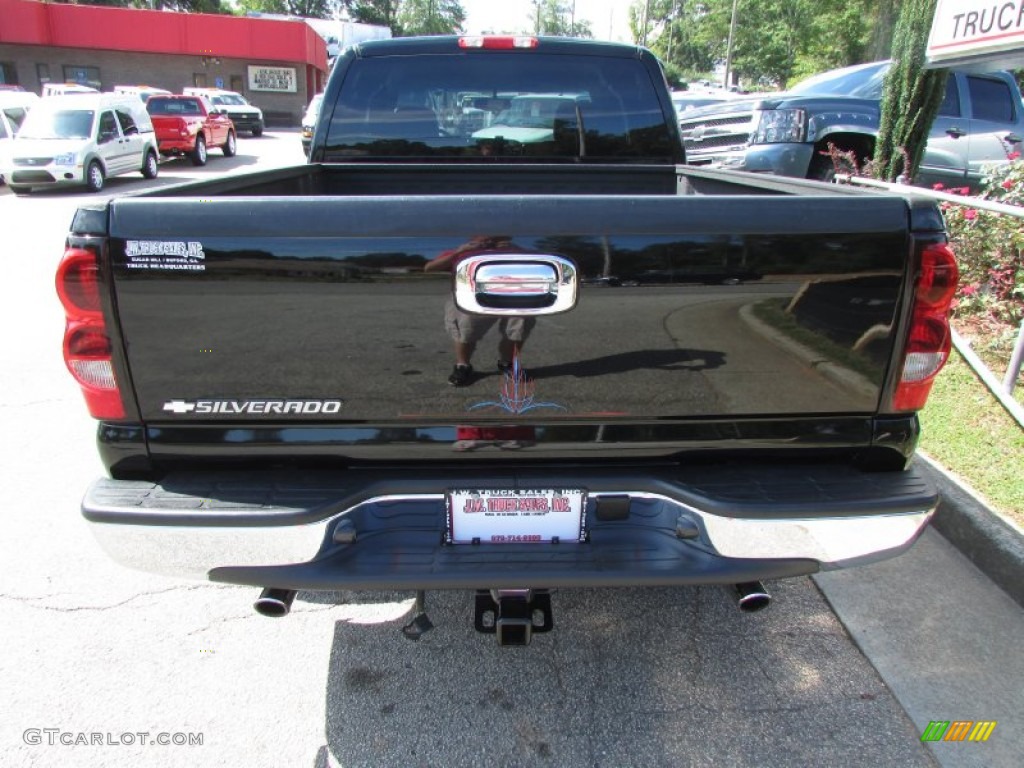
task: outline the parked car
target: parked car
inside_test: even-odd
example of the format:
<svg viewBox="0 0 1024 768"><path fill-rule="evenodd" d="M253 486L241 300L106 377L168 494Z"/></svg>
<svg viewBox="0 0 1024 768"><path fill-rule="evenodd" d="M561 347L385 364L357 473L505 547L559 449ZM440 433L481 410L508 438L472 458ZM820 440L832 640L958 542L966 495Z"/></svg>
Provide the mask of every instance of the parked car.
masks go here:
<svg viewBox="0 0 1024 768"><path fill-rule="evenodd" d="M213 88L207 88L190 87L183 89L183 95L202 95L208 97L214 106L226 109L228 115L238 130L249 131L253 137L261 137L265 126L262 110L252 105L240 94L236 92Z"/></svg>
<svg viewBox="0 0 1024 768"><path fill-rule="evenodd" d="M159 152L162 156L189 157L194 165L201 166L206 164L210 147L220 147L225 157L233 157L237 151L235 126L223 110L215 107L203 96L166 95L151 97L146 103L146 109L152 120L157 139Z"/></svg>
<svg viewBox="0 0 1024 768"><path fill-rule="evenodd" d="M144 104L152 97L158 95L164 96L173 95L171 91L153 86L145 85L115 85L113 89L113 93L119 93L137 96Z"/></svg>
<svg viewBox="0 0 1024 768"><path fill-rule="evenodd" d="M301 141L304 153L308 158L309 150L323 97L323 93L313 96L302 119Z"/></svg>
<svg viewBox="0 0 1024 768"><path fill-rule="evenodd" d="M0 90L0 183L4 182L4 175L9 172L9 167L14 139L29 110L38 100L38 96L32 92L10 89Z"/></svg>
<svg viewBox="0 0 1024 768"><path fill-rule="evenodd" d="M882 61L825 72L805 80L786 93L736 100L687 112L680 122L689 164L828 180L835 175L835 164L827 152L830 143L840 151L853 154L860 165L873 156L879 124L882 83L890 62ZM978 187L987 166L1007 162L1008 153L1020 150L1024 134L1024 112L1018 87L1010 72L979 73L950 70L944 100L935 119L915 182L924 185L942 184L948 187Z"/></svg>
<svg viewBox="0 0 1024 768"><path fill-rule="evenodd" d="M671 96L672 102L678 114L682 115L686 111L734 99L735 95L721 89L716 90L700 90L672 91Z"/></svg>
<svg viewBox="0 0 1024 768"><path fill-rule="evenodd" d="M138 171L146 178L155 178L158 173L158 147L151 120L142 103L135 97L117 94L82 94L41 99L28 114L12 145L10 171L7 176L10 189L17 194L24 194L37 187L85 185L90 192L102 190L106 177Z"/></svg>

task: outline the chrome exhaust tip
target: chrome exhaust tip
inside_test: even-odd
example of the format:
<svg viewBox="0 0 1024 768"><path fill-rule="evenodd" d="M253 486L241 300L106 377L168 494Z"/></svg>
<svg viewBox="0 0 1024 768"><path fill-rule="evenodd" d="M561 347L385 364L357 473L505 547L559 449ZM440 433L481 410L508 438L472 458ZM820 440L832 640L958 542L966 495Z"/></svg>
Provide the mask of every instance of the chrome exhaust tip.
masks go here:
<svg viewBox="0 0 1024 768"><path fill-rule="evenodd" d="M768 607L772 599L770 595L760 581L752 581L733 585L733 590L740 610L746 612L755 612Z"/></svg>
<svg viewBox="0 0 1024 768"><path fill-rule="evenodd" d="M289 590L273 588L265 588L255 602L253 606L257 613L263 616L275 618L286 616L290 611L292 603L297 593L293 590Z"/></svg>

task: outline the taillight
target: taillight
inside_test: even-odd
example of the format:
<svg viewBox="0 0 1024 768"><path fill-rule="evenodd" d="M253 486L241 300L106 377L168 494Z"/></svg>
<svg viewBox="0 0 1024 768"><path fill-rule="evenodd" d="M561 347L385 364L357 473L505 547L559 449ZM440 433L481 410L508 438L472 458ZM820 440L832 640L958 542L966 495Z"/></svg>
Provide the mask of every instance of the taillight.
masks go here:
<svg viewBox="0 0 1024 768"><path fill-rule="evenodd" d="M114 372L112 357L112 344L103 319L99 283L99 266L95 255L90 251L78 248L67 248L57 270L56 283L57 292L65 311L66 323L63 348L66 365L81 388L91 415L98 419L124 419L124 407Z"/></svg>
<svg viewBox="0 0 1024 768"><path fill-rule="evenodd" d="M536 48L539 43L537 38L529 36L466 36L460 37L458 43L460 48L492 49L499 50L522 49L529 49Z"/></svg>
<svg viewBox="0 0 1024 768"><path fill-rule="evenodd" d="M951 335L949 323L949 313L958 281L958 269L953 251L946 244L934 244L924 247L921 258L920 271L915 288L909 332L900 380L893 398L893 409L901 411L915 411L923 408L935 378L948 359L951 347Z"/></svg>
<svg viewBox="0 0 1024 768"><path fill-rule="evenodd" d="M92 253L83 249L68 248L58 267L56 282L57 292L68 316L101 315L98 263Z"/></svg>

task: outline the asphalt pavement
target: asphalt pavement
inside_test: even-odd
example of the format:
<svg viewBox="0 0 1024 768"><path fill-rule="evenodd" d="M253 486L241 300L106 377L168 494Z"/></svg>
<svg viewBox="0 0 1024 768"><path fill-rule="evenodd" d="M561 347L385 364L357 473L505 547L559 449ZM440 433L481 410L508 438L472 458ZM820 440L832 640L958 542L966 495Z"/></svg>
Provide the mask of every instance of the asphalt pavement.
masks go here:
<svg viewBox="0 0 1024 768"><path fill-rule="evenodd" d="M931 722L993 722L997 723L986 743L943 740L926 744L938 761L949 768L983 768L1020 766L1024 752L1024 612L1024 533L987 507L974 493L937 464L917 456L940 489L943 498L932 524L908 552L896 559L854 569L819 574L812 577L842 623L923 735Z"/></svg>

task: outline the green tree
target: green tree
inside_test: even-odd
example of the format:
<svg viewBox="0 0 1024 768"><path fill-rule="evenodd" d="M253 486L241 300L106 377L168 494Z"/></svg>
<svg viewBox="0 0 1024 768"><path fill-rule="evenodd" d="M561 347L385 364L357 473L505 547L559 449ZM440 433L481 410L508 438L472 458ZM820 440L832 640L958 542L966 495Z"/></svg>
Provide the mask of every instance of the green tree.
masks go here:
<svg viewBox="0 0 1024 768"><path fill-rule="evenodd" d="M881 60L889 57L892 48L893 30L897 13L899 0L876 0L872 5L872 25L867 54L867 60L872 61Z"/></svg>
<svg viewBox="0 0 1024 768"><path fill-rule="evenodd" d="M232 14L231 8L226 4L222 6L221 0L52 0L58 3L92 5L110 7L166 10L193 13Z"/></svg>
<svg viewBox="0 0 1024 768"><path fill-rule="evenodd" d="M665 60L683 71L708 72L726 61L734 0L635 0L630 9L630 20L635 41L650 47ZM730 70L745 80L763 86L784 84L793 71L797 55L809 35L809 25L821 5L811 0L737 0L737 21ZM839 0L825 0L837 4Z"/></svg>
<svg viewBox="0 0 1024 768"><path fill-rule="evenodd" d="M754 87L780 87L813 73L868 60L873 42L886 16L881 11L898 0L737 0L737 21L730 70L741 77L744 85ZM630 9L630 20L634 41L648 44L672 69L702 78L725 64L734 0L633 0Z"/></svg>
<svg viewBox="0 0 1024 768"><path fill-rule="evenodd" d="M575 19L575 2L563 2L559 0L534 0L533 9L530 14L531 30L535 35L588 38L593 36L590 22Z"/></svg>
<svg viewBox="0 0 1024 768"><path fill-rule="evenodd" d="M357 22L362 23L389 27L395 37L400 36L402 31L398 20L398 16L401 4L400 0L339 0L340 4L348 13L351 19Z"/></svg>
<svg viewBox="0 0 1024 768"><path fill-rule="evenodd" d="M814 16L819 13L820 5L809 0L742 0L739 4L739 18L743 24L737 24L731 69L741 79L760 87L782 87L788 82L794 71L798 52L809 38Z"/></svg>
<svg viewBox="0 0 1024 768"><path fill-rule="evenodd" d="M404 0L401 4L398 19L403 35L409 36L418 35L433 35L456 34L461 32L466 15L461 3L456 0Z"/></svg>
<svg viewBox="0 0 1024 768"><path fill-rule="evenodd" d="M883 86L879 134L873 161L873 176L890 182L900 176L912 179L920 164L930 128L943 99L947 74L945 69L924 69L927 41L937 0L902 0L893 35L892 65L887 73Z"/></svg>
<svg viewBox="0 0 1024 768"><path fill-rule="evenodd" d="M716 61L724 60L728 21L724 26L714 23L712 3L695 0L634 0L629 9L629 20L633 42L650 47L662 60L671 74L692 79L704 77L714 69Z"/></svg>
<svg viewBox="0 0 1024 768"><path fill-rule="evenodd" d="M280 14L305 18L333 19L333 3L329 0L236 0L237 7L244 12L256 12Z"/></svg>
<svg viewBox="0 0 1024 768"><path fill-rule="evenodd" d="M890 5L896 0L821 0L816 6L817 12L811 15L809 30L800 45L795 64L787 85L792 84L811 75L824 71L888 57L888 48L880 55L875 55L873 50L879 39L891 40L891 23L886 30L886 17L881 10L882 5Z"/></svg>

